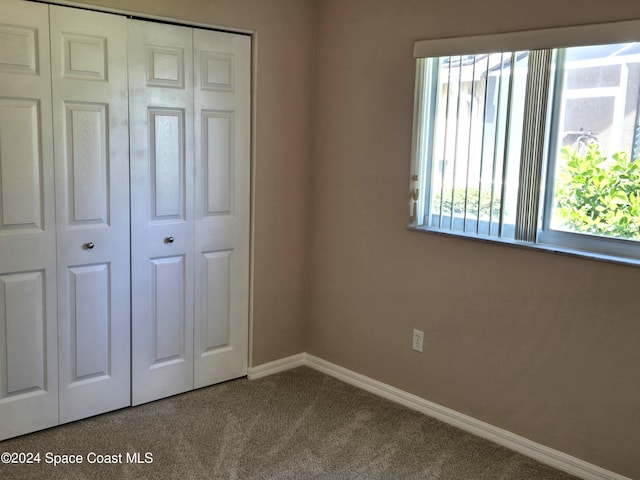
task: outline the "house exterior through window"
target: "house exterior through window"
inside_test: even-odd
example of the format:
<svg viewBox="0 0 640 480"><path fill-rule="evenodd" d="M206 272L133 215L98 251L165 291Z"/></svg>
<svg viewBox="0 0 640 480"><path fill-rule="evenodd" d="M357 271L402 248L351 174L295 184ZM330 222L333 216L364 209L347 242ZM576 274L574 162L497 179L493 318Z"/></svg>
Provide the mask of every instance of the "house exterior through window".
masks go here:
<svg viewBox="0 0 640 480"><path fill-rule="evenodd" d="M436 55L418 55L414 125L414 162L411 191L413 228L511 242L521 242L640 260L640 125L640 43L633 41L607 42L607 28L599 27L594 43L583 30L574 41L560 42L563 34L570 38L579 26L564 32L560 28L547 38L543 32L530 32L511 38L480 37L480 42L469 39L469 53L464 53L465 38L452 42L452 54L440 54L447 51L447 40L437 41L434 48L427 42L417 42L416 51L433 49ZM521 46L554 41L567 47L508 50L497 48L500 44ZM484 42L492 47L479 52Z"/></svg>

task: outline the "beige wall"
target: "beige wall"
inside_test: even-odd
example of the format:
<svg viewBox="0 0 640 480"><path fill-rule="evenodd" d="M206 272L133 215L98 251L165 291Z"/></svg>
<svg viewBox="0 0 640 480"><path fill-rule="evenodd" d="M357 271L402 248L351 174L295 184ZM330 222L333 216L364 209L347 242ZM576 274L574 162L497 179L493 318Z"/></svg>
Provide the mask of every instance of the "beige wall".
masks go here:
<svg viewBox="0 0 640 480"><path fill-rule="evenodd" d="M448 0L84 0L97 5L256 31L255 62L254 268L252 365L257 365L306 350L328 360L632 478L640 478L640 363L638 303L639 269L542 253L406 231L414 68L411 53L414 40L464 34L475 34L640 17L640 1L616 0L607 4L593 0L488 0L484 2ZM425 353L417 354L409 349L412 328L425 330Z"/></svg>
<svg viewBox="0 0 640 480"><path fill-rule="evenodd" d="M80 0L84 3L111 8L255 31L254 57L255 88L254 111L255 134L254 139L255 161L252 172L254 185L253 210L254 264L252 365L257 365L303 351L307 275L309 174L311 151L311 126L313 106L313 61L315 8L312 2L293 0Z"/></svg>
<svg viewBox="0 0 640 480"><path fill-rule="evenodd" d="M617 0L606 4L598 0L489 0L475 3L467 0L327 0L319 2L317 83L311 221L311 277L307 352L626 476L640 479L640 366L639 269L545 253L407 231L414 70L412 44L417 39L488 33L640 17L640 2ZM420 354L410 350L412 328L425 330L425 352Z"/></svg>

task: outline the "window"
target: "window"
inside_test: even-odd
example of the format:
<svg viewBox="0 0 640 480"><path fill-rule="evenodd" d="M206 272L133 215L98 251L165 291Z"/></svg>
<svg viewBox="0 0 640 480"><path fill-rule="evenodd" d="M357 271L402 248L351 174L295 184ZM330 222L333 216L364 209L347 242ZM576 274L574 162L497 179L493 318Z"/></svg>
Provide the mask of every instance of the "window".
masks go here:
<svg viewBox="0 0 640 480"><path fill-rule="evenodd" d="M640 259L640 43L633 41L640 31L640 22L630 22L479 37L417 42L415 48L417 70L414 124L414 162L411 191L412 225L416 228L459 235Z"/></svg>

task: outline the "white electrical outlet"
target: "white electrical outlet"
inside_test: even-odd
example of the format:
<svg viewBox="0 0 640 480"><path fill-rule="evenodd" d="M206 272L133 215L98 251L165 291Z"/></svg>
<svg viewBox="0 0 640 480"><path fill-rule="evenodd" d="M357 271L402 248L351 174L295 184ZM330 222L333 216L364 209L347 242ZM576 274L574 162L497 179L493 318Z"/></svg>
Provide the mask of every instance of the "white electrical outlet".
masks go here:
<svg viewBox="0 0 640 480"><path fill-rule="evenodd" d="M413 332L413 336L412 349L419 352L423 352L423 350L424 332L419 330L414 329Z"/></svg>

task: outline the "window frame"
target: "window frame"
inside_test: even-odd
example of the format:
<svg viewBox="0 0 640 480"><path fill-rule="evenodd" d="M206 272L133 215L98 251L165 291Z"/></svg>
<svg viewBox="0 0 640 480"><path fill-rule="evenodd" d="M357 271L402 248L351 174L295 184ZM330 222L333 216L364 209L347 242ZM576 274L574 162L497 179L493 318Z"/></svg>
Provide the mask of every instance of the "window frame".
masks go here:
<svg viewBox="0 0 640 480"><path fill-rule="evenodd" d="M433 162L430 154L426 153L427 145L433 143L434 130L428 120L435 118L437 91L426 88L428 79L434 75L435 64L429 73L424 66L429 58L506 51L550 50L582 46L634 42L640 41L640 19L606 23L476 36L424 40L414 43L414 55L416 66L410 199L410 229L444 235L527 247L625 263L640 264L640 241L555 230L550 227L553 202L553 184L555 172L555 156L549 153L557 151L559 135L554 126L559 122L561 96L552 89L563 77L565 68L557 68L558 62L554 62L555 73L551 74L546 117L546 123L552 133L543 139L544 146L538 161L540 167L538 196L535 207L536 225L534 234L513 240L429 227L424 221L428 208L426 204L431 196ZM431 92L430 102L425 102L425 98ZM518 193L518 211L522 199ZM526 205L531 206L534 200L530 200Z"/></svg>

